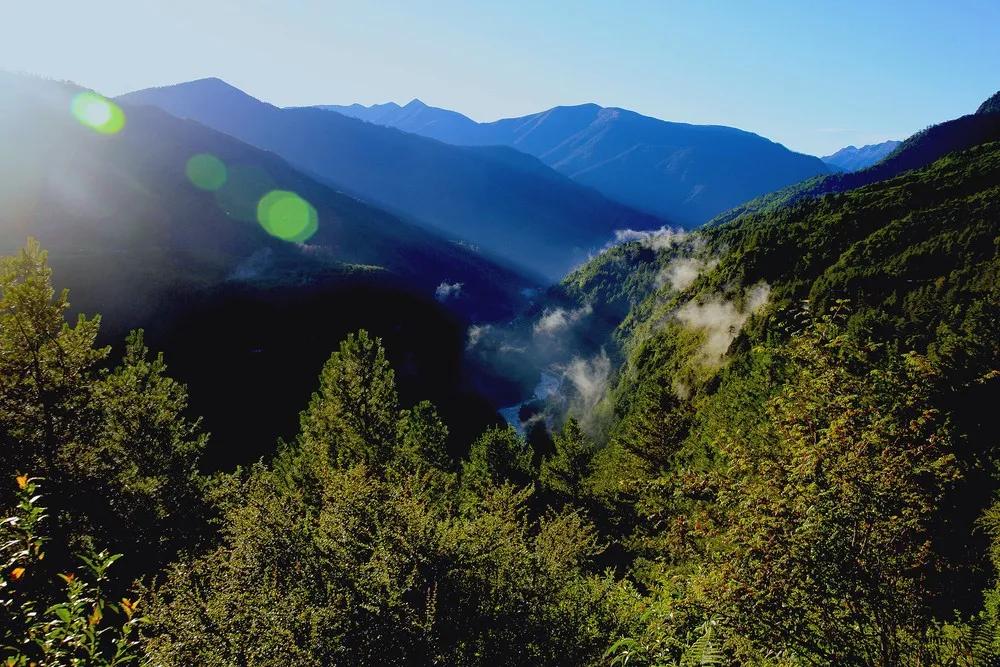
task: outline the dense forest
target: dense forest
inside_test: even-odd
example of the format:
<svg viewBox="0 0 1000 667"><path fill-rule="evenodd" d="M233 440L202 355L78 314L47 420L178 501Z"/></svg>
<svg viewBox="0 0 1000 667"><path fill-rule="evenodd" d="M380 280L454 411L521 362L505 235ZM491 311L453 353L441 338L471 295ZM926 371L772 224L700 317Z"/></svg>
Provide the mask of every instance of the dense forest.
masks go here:
<svg viewBox="0 0 1000 667"><path fill-rule="evenodd" d="M529 286L509 270L311 181L295 181L349 228L362 218L379 220L388 241L370 253L392 259L393 240L429 259L450 252L485 295L503 278L504 318L472 324L475 303L451 314L399 286L420 279L425 293L441 280L436 263L422 273L382 279L374 267L335 265L297 263L298 246L264 239L298 276L262 285L221 278L177 319L193 358L174 359L160 352L141 328L107 342L99 313L76 314L44 247L33 238L0 261L0 655L8 667L79 665L532 665L974 666L1000 664L1000 447L995 413L1000 397L1000 115L995 97L971 115L926 129L869 169L812 180L746 204L699 230L631 230L538 297L514 297ZM225 409L227 448L211 450L213 436L195 407L228 400L226 387L250 382L236 355L208 385L215 394L193 397L171 369L196 367L233 337L242 351L261 339L315 351L327 338L294 339L299 328L321 329L330 304L362 308L377 300L393 338L370 333L350 311L335 326L355 329L321 354L307 389L289 368L255 381L273 392ZM413 343L406 319L421 319L420 338L465 350L482 383L535 384L544 370L558 369L557 387L519 405L507 426L490 409L457 423L444 417L484 410L458 378L465 362L448 356L395 355L391 345ZM264 233L215 213L238 247L255 249ZM205 130L146 111L136 118L194 140ZM289 437L272 438L275 414L302 397ZM219 248L210 275L227 276L240 253ZM177 242L156 247L158 262L204 245ZM268 154L245 153L289 179L301 178ZM130 229L122 209L93 223ZM178 186L177 202L195 210L205 202ZM305 284L316 288L298 303L291 295ZM228 151L248 150L211 133ZM99 165L103 152L80 150Z"/></svg>

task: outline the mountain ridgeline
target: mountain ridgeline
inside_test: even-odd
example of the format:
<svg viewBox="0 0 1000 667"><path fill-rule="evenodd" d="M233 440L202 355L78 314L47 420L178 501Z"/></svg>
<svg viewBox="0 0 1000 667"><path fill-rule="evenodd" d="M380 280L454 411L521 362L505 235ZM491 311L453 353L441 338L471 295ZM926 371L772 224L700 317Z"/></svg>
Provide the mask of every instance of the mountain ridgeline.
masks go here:
<svg viewBox="0 0 1000 667"><path fill-rule="evenodd" d="M210 465L227 468L256 459L274 444L256 440L261 431L273 438L293 432L317 366L341 337L362 326L392 341L404 394L419 384L422 397L434 398L446 413L455 408L453 430L461 432L465 414L473 432L496 419L491 407L466 390L462 357L465 322L510 318L524 305L521 291L535 287L537 282L460 244L334 190L274 155L191 121L179 119L155 108L127 107L124 127L116 134L102 135L81 124L71 113L71 101L86 91L75 86L5 74L0 75L0 136L6 149L0 157L0 249L11 254L30 236L39 240L51 255L57 286L72 289L74 311L103 314L102 341L118 341L132 328L145 328L147 341L169 355L176 375L192 386L195 407L216 435L209 453ZM258 219L259 201L272 191L295 192L316 211L316 232L300 244L269 235ZM186 173L190 159L207 154L224 167L224 182L215 191L197 188ZM239 417L249 411L262 417L254 425Z"/></svg>
<svg viewBox="0 0 1000 667"><path fill-rule="evenodd" d="M281 109L255 99L217 79L202 80L130 93L119 99L125 105L154 105L176 116L188 118L279 155L297 167L336 188L440 231L448 237L469 242L492 256L517 266L522 270L554 280L608 242L617 228L649 229L661 226L663 221L613 201L548 168L530 156L501 147L463 148L311 108Z"/></svg>
<svg viewBox="0 0 1000 667"><path fill-rule="evenodd" d="M747 200L814 176L831 173L829 168L818 158L797 153L755 134L729 127L667 122L623 109L592 104L556 107L539 113L480 124L456 112L427 106L417 99L402 107L394 104L337 106L327 105L320 108L458 145L505 145L536 157L558 172L611 198L683 226L695 226Z"/></svg>
<svg viewBox="0 0 1000 667"><path fill-rule="evenodd" d="M859 148L852 145L841 149L830 155L820 158L826 163L840 170L851 172L860 170L869 167L882 160L899 146L901 142L893 140L889 140L878 144L865 145Z"/></svg>

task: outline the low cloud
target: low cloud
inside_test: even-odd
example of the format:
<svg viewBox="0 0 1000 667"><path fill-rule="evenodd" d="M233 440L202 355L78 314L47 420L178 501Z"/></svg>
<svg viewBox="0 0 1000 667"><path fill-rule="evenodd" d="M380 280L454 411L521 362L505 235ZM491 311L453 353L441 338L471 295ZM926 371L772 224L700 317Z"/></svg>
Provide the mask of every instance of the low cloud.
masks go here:
<svg viewBox="0 0 1000 667"><path fill-rule="evenodd" d="M657 277L657 286L669 284L674 291L682 291L690 287L701 274L711 269L718 264L718 259L713 258L707 260L695 257L681 257L672 261L661 270Z"/></svg>
<svg viewBox="0 0 1000 667"><path fill-rule="evenodd" d="M664 226L657 230L636 231L631 229L615 230L615 243L624 243L637 241L642 245L653 250L663 250L668 249L678 244L687 238L688 233L680 229L675 229Z"/></svg>
<svg viewBox="0 0 1000 667"><path fill-rule="evenodd" d="M595 411L598 404L606 393L611 376L611 360L602 348L599 354L591 358L574 357L567 365L561 368L564 379L569 382L573 392L570 404L570 411L576 414L582 425L589 430L593 429L598 418Z"/></svg>
<svg viewBox="0 0 1000 667"><path fill-rule="evenodd" d="M484 325L471 325L467 331L467 343L466 348L470 350L474 348L478 345L493 333L494 329L493 325L486 324Z"/></svg>
<svg viewBox="0 0 1000 667"><path fill-rule="evenodd" d="M750 289L747 294L743 305L739 306L736 302L717 295L700 302L690 300L673 314L684 326L702 331L705 336L700 350L704 363L719 364L723 357L749 317L767 304L770 288L765 282Z"/></svg>
<svg viewBox="0 0 1000 667"><path fill-rule="evenodd" d="M435 298L439 301L443 302L450 299L456 299L460 296L463 285L461 282L457 282L450 284L445 281L439 284L435 291Z"/></svg>
<svg viewBox="0 0 1000 667"><path fill-rule="evenodd" d="M533 330L536 335L553 336L564 332L579 321L593 312L592 305L587 304L579 308L569 310L559 307L544 310L542 315L534 325Z"/></svg>

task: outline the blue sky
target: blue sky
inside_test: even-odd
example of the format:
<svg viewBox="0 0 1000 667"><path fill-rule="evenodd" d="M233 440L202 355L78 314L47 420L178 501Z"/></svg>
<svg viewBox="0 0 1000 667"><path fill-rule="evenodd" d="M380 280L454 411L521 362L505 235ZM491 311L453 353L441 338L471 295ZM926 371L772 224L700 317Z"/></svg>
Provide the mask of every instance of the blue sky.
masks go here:
<svg viewBox="0 0 1000 667"><path fill-rule="evenodd" d="M730 125L757 132L802 152L825 154L845 145L901 138L932 123L968 113L1000 87L1000 3L995 0L940 2L698 0L544 1L371 1L359 2L288 0L8 0L3 3L5 34L0 43L0 68L74 80L108 94L216 75L256 96L279 105L422 100L484 120L526 114L559 104L590 102L624 107L669 120Z"/></svg>

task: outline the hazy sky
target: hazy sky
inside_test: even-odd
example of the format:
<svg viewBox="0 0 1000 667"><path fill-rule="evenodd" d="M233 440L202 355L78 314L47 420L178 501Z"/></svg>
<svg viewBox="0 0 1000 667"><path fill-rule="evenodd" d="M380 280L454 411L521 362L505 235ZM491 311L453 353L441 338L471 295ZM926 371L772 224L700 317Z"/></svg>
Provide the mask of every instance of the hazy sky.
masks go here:
<svg viewBox="0 0 1000 667"><path fill-rule="evenodd" d="M139 88L211 76L223 78L257 97L279 105L395 101L403 103L415 97L484 120L527 114L559 104L590 102L624 107L669 120L730 125L753 131L805 152L822 155L843 146L903 137L932 123L969 113L1000 87L1000 3L996 0L935 2L852 0L722 1L612 0L379 1L233 0L0 0L4 29L0 44L0 68L72 80L111 95Z"/></svg>

